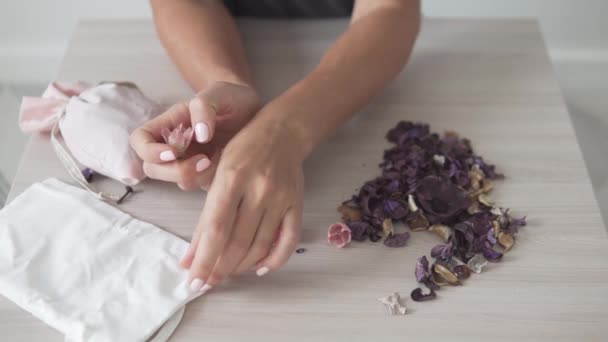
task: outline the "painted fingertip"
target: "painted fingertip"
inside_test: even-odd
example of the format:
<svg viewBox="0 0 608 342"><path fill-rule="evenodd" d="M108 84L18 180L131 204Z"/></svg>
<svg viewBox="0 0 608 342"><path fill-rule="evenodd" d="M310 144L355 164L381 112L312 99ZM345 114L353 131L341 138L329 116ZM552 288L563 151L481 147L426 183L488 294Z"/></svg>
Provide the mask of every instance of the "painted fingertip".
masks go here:
<svg viewBox="0 0 608 342"><path fill-rule="evenodd" d="M160 160L163 161L172 161L176 159L176 157L173 151L169 150L168 150L160 153Z"/></svg>
<svg viewBox="0 0 608 342"><path fill-rule="evenodd" d="M204 143L208 141L209 137L209 129L208 125L202 122L200 122L195 124L195 132L196 138L198 143Z"/></svg>
<svg viewBox="0 0 608 342"><path fill-rule="evenodd" d="M195 167L197 172L201 172L205 170L209 167L211 163L209 159L205 157L203 158L197 162Z"/></svg>
<svg viewBox="0 0 608 342"><path fill-rule="evenodd" d="M259 277L261 277L267 274L270 270L268 267L265 266L260 268L256 271L256 275Z"/></svg>
<svg viewBox="0 0 608 342"><path fill-rule="evenodd" d="M202 291L202 289L206 286L207 286L202 279L197 278L191 281L190 288L192 292Z"/></svg>
<svg viewBox="0 0 608 342"><path fill-rule="evenodd" d="M204 294L211 289L212 289L212 286L207 284L203 285L200 289L200 291L201 295Z"/></svg>

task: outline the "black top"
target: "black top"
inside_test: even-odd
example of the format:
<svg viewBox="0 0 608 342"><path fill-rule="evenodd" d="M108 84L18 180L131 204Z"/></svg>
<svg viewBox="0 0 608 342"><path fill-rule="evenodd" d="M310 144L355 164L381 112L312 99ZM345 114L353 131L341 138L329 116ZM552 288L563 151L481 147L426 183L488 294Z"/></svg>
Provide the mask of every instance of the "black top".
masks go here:
<svg viewBox="0 0 608 342"><path fill-rule="evenodd" d="M236 16L268 18L325 18L350 16L354 5L354 0L224 0L225 5L232 15Z"/></svg>

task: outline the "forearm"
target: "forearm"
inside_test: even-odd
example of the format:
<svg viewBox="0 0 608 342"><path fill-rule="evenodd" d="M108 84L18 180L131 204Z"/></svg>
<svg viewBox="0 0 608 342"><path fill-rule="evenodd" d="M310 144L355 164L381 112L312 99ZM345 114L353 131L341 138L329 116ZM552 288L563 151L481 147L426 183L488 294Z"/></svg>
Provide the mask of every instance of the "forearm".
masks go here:
<svg viewBox="0 0 608 342"><path fill-rule="evenodd" d="M364 106L398 74L406 63L414 44L420 26L420 10L418 1L400 1L394 6L381 6L371 9L362 15L354 18L349 28L336 42L324 56L315 70L269 104L260 114L270 113L273 121L282 123L292 130L295 136L301 140L304 156L308 155L314 148L352 115Z"/></svg>
<svg viewBox="0 0 608 342"><path fill-rule="evenodd" d="M216 81L225 81L234 83L251 85L251 77L243 46L236 26L233 19L219 0L150 0L155 23L161 42L185 79L197 92Z"/></svg>

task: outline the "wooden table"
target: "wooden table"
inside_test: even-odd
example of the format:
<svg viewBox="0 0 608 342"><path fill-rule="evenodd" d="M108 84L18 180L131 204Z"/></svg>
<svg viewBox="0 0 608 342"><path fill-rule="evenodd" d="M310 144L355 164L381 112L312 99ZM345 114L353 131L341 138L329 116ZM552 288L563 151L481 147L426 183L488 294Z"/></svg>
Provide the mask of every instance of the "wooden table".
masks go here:
<svg viewBox="0 0 608 342"><path fill-rule="evenodd" d="M577 141L536 22L525 20L429 20L425 21L414 55L406 71L388 89L325 144L306 163L305 227L301 244L308 252L294 255L284 270L259 279L253 274L233 280L191 304L173 339L177 341L372 341L540 341L606 341L608 330L608 242ZM399 120L425 121L438 133L451 128L472 139L476 150L499 167L509 177L498 185L492 196L502 205L529 216L529 226L521 231L516 247L498 264L491 264L484 273L466 281L466 286L441 289L438 301L413 303L408 294L416 285L413 273L414 261L439 241L428 233L415 233L405 249L390 249L379 243L354 243L342 251L326 245L326 227L339 218L334 208L366 180L378 174L377 164L386 145L383 134ZM149 21L89 21L79 25L68 48L57 79L68 80L133 80L151 97L170 103L192 95L164 53ZM240 22L258 85L266 98L271 98L312 68L324 51L346 26L346 21ZM202 205L203 193L183 193L175 186L147 180L140 187L143 191L120 208L188 240ZM52 176L69 181L45 137L33 137L28 145L9 198L13 198L34 182ZM60 341L61 336L4 298L0 298L0 334L2 341ZM389 317L376 298L396 291L406 297L409 310L406 316Z"/></svg>

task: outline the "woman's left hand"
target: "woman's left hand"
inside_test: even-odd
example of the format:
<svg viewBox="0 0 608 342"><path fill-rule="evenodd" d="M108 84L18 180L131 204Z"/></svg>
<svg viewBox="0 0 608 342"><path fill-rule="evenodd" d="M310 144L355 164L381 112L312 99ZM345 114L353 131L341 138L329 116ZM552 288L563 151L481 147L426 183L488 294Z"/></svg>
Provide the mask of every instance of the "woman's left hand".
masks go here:
<svg viewBox="0 0 608 342"><path fill-rule="evenodd" d="M300 237L302 214L303 182L303 163L304 155L294 133L282 122L263 110L253 120L230 141L224 150L189 249L182 261L182 266L190 269L191 289L205 291L220 283L228 276L255 268L259 276L279 268L286 262L295 249Z"/></svg>

